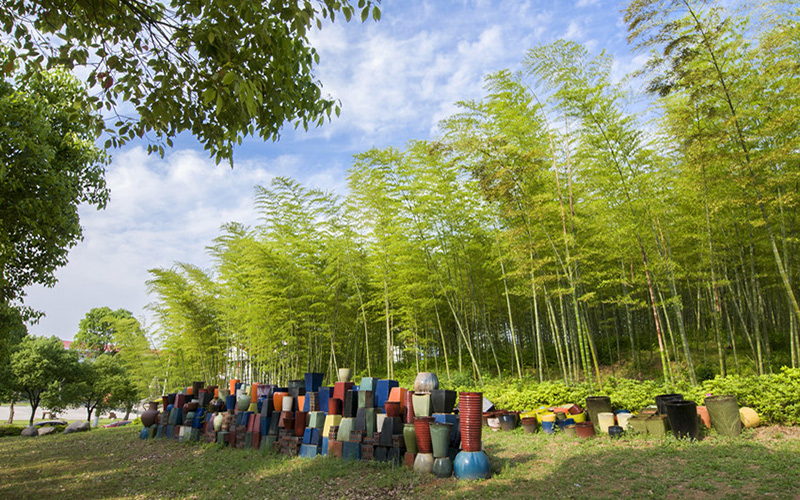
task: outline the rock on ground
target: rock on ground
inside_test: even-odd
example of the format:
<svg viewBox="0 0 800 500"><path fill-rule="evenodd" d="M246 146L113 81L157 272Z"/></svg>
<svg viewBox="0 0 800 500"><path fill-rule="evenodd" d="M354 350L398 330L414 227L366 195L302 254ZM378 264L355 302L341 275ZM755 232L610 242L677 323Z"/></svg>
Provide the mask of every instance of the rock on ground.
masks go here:
<svg viewBox="0 0 800 500"><path fill-rule="evenodd" d="M33 426L29 426L24 428L21 432L21 436L28 437L33 437L38 436L39 433L37 428Z"/></svg>
<svg viewBox="0 0 800 500"><path fill-rule="evenodd" d="M56 431L55 427L45 426L47 427L42 427L38 429L38 435L41 436L51 434L55 432Z"/></svg>
<svg viewBox="0 0 800 500"><path fill-rule="evenodd" d="M90 430L90 423L86 421L77 421L72 423L67 426L63 433L66 434L70 434L70 433L86 431Z"/></svg>

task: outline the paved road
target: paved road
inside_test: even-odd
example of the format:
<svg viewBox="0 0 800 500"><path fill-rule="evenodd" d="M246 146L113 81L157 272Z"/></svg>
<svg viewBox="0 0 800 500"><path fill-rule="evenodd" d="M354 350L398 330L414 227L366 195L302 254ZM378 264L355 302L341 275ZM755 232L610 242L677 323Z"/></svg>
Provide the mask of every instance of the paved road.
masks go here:
<svg viewBox="0 0 800 500"><path fill-rule="evenodd" d="M58 418L66 420L86 420L86 413L85 409L71 409L58 413ZM14 420L21 420L25 421L29 420L31 414L31 410L30 406L14 406ZM10 407L7 403L0 405L0 423L5 423L8 419ZM35 420L42 419L43 411L41 407L36 410ZM124 417L124 411L116 413L119 418ZM136 411L131 412L130 418L136 418ZM109 415L101 415L106 418Z"/></svg>

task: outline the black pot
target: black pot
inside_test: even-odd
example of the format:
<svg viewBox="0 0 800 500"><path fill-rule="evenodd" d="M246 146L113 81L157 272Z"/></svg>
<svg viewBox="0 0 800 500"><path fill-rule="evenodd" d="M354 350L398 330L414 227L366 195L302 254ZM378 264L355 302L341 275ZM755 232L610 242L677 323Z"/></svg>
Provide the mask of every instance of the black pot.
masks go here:
<svg viewBox="0 0 800 500"><path fill-rule="evenodd" d="M457 395L456 391L448 390L433 390L430 392L432 411L434 413L442 413L447 414L452 413L455 405Z"/></svg>
<svg viewBox="0 0 800 500"><path fill-rule="evenodd" d="M658 414L667 414L666 404L672 401L681 401L684 399L682 394L663 394L655 397L655 402L658 409Z"/></svg>
<svg viewBox="0 0 800 500"><path fill-rule="evenodd" d="M515 414L505 414L498 417L500 422L500 426L502 430L506 431L510 431L515 429L517 424L517 418Z"/></svg>
<svg viewBox="0 0 800 500"><path fill-rule="evenodd" d="M608 431L610 437L613 438L619 438L623 433L623 428L620 426L615 425L613 426L609 426Z"/></svg>
<svg viewBox="0 0 800 500"><path fill-rule="evenodd" d="M688 438L694 440L698 438L698 425L697 406L694 401L689 401L680 400L676 401L671 401L666 403L666 411L673 434L678 439L683 439Z"/></svg>

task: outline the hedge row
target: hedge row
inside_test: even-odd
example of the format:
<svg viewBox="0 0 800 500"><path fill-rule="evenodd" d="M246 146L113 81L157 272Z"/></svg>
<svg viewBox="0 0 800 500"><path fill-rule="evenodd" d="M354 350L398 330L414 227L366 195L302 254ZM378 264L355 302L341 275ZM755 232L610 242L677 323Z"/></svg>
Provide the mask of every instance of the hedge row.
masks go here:
<svg viewBox="0 0 800 500"><path fill-rule="evenodd" d="M596 395L608 395L613 408L637 411L648 405L654 404L654 397L660 394L676 392L683 394L685 399L691 399L702 405L706 395L735 394L740 405L753 408L765 423L800 425L800 369L784 368L778 373L759 376L729 376L725 378L718 377L703 382L696 387L683 383L671 387L667 387L655 381L642 381L619 378L610 378L603 381L603 391L584 383L569 385L562 382L548 382L540 383L527 379L497 380L487 380L482 387L463 385L455 388L460 391L480 391L499 408L524 411L544 406L551 406L572 403L584 404L587 396Z"/></svg>

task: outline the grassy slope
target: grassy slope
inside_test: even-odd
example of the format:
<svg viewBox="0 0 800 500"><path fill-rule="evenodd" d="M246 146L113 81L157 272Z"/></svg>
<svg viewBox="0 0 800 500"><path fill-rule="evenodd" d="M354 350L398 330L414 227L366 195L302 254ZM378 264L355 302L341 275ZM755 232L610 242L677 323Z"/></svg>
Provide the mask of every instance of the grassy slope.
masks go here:
<svg viewBox="0 0 800 500"><path fill-rule="evenodd" d="M0 498L221 498L440 498L482 497L487 498L628 498L642 496L701 498L795 498L800 497L800 428L770 427L747 432L739 439L723 439L712 436L699 443L633 438L612 441L601 437L588 442L571 440L563 436L526 435L520 430L509 433L486 433L484 441L495 471L493 479L476 483L417 476L408 469L375 463L356 463L322 459L290 459L204 445L185 445L175 442L138 440L136 428L120 428L32 439L10 438L0 439Z"/></svg>

